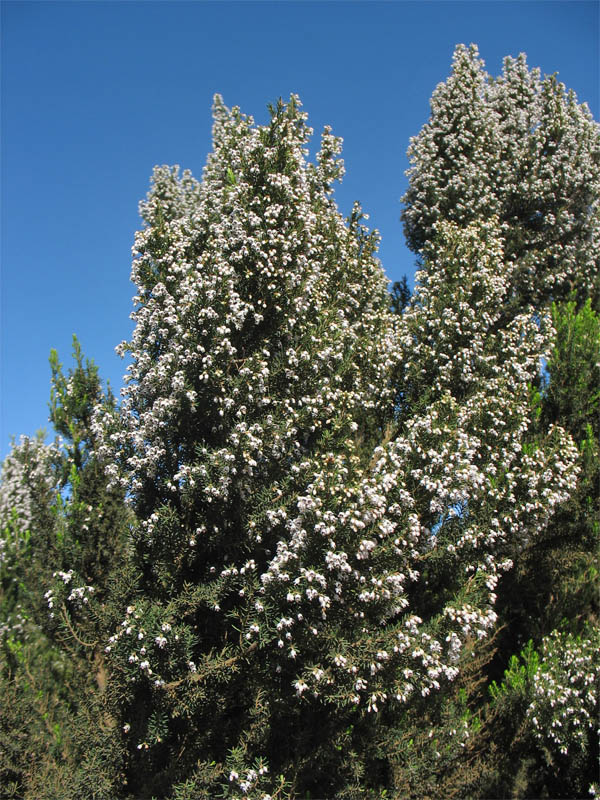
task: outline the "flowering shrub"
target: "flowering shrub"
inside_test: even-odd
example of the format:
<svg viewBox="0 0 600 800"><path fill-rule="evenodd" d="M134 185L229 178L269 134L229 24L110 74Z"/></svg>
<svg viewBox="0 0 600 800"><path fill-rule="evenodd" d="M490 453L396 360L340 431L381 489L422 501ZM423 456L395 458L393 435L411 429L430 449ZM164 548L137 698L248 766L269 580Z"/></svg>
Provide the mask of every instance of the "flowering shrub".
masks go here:
<svg viewBox="0 0 600 800"><path fill-rule="evenodd" d="M344 220L333 199L333 185L343 174L340 140L326 127L314 163L307 160L311 132L297 96L270 109L270 122L262 126L215 97L213 147L200 181L177 167L156 167L134 244L134 334L117 349L131 358L120 406L101 390L96 368L74 348L76 367L66 377L53 353L51 417L66 441L60 455L60 494L46 485L52 517L37 594L45 635L72 658L77 708L64 751L77 767L77 788L99 785L106 796L292 798L301 795L379 798L383 787L428 796L443 764L449 794L469 783L455 764L482 764L492 724L480 690L509 601L497 602L510 571L550 538L554 519L576 491L582 462L560 414L542 411L540 365L555 367L554 343L565 338L561 315L544 313L547 296L568 291L573 264L581 264L579 292L593 291L596 163L588 152L598 134L588 115L554 83L527 71L524 59L506 62L502 79L491 82L473 50L457 49L452 79L435 91L432 120L410 147L414 164L404 217L411 245L422 255L413 298L399 286L391 313L386 280L376 256L378 236L364 226L358 204ZM588 643L549 638L527 719L561 748L578 737L594 701ZM40 502L28 506L19 472L14 491L7 479L0 512L21 528ZM581 403L576 432L585 429L587 454L595 453L588 401ZM531 182L528 206L516 187L515 165ZM555 207L549 194L549 167L561 173ZM527 694L510 693L508 718ZM512 151L522 133L528 153Z"/></svg>
<svg viewBox="0 0 600 800"><path fill-rule="evenodd" d="M597 630L591 630L592 638L584 638L554 632L542 642L541 663L534 677L534 698L527 710L527 716L532 725L537 739L542 742L547 742L562 754L567 755L571 747L587 750L590 729L597 728L599 719L598 690L600 671L597 657L600 640Z"/></svg>
<svg viewBox="0 0 600 800"><path fill-rule="evenodd" d="M576 484L575 448L561 429L555 427L541 445L529 445L529 387L547 350L551 327L541 327L527 309L507 323L502 318L513 268L504 262L500 235L493 222L466 229L441 224L427 256L414 300L401 317L390 315L383 276L373 253L375 238L359 225L359 209L344 223L331 198L331 184L342 172L339 141L326 129L315 166L304 161L309 131L296 98L273 109L271 123L263 128L215 99L214 148L200 183L176 169L158 168L142 212L147 226L137 235L132 276L138 287L132 342L120 346L133 357L120 414L101 408L93 425L113 481L127 487L139 521L134 535L143 604L133 602L104 649L115 675L119 675L132 757L130 775L145 771L144 791L152 792L150 762L172 758L179 741L199 754L242 750L233 773L254 776L254 760L269 755L285 773L291 753L268 739L291 713L296 737L315 714L333 742L346 717L371 716L430 694L456 677L464 643L487 636L496 619L494 608L496 583L521 547L535 537ZM245 777L238 790L258 793L258 783ZM238 708L239 723L226 722L226 706ZM133 712L143 696L153 713ZM330 761L327 778L312 767L315 781L332 781ZM265 771L259 783L267 792L271 778ZM219 718L220 744L211 738Z"/></svg>

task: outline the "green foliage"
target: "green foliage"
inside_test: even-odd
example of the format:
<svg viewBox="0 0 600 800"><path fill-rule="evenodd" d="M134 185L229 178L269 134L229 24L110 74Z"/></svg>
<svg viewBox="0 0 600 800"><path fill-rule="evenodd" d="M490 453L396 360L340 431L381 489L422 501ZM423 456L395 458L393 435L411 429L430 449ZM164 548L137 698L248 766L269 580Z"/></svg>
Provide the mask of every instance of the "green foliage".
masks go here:
<svg viewBox="0 0 600 800"><path fill-rule="evenodd" d="M511 656L508 668L505 672L500 686L493 680L489 687L490 696L494 701L514 695L525 697L530 696L532 684L539 666L539 654L534 650L533 641L530 639L519 655Z"/></svg>
<svg viewBox="0 0 600 800"><path fill-rule="evenodd" d="M545 424L560 423L571 432L575 440L582 449L593 447L592 438L597 442L600 436L600 319L589 298L579 310L574 300L561 304L553 303L552 308L552 321L556 331L555 345L547 367L547 378L544 390L544 420Z"/></svg>
<svg viewBox="0 0 600 800"><path fill-rule="evenodd" d="M402 280L393 283L390 294L390 306L392 311L397 314L401 314L410 302L411 294L408 284L407 277L403 276Z"/></svg>

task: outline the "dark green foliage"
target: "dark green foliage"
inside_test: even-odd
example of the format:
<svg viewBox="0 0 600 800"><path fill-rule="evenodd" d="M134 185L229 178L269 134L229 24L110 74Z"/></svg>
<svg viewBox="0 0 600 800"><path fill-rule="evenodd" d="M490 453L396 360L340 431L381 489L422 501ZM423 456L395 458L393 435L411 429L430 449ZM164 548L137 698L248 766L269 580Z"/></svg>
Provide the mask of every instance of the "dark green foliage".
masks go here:
<svg viewBox="0 0 600 800"><path fill-rule="evenodd" d="M406 275L399 281L395 281L392 286L390 294L390 308L394 313L401 314L409 303L411 297L411 293L408 285L408 281Z"/></svg>

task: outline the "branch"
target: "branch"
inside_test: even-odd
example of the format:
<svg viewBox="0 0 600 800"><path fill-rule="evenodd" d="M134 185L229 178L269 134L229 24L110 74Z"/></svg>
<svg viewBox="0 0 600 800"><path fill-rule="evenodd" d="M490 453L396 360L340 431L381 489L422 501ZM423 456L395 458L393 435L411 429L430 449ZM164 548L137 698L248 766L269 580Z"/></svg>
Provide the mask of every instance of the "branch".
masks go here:
<svg viewBox="0 0 600 800"><path fill-rule="evenodd" d="M93 648L98 644L97 640L92 643L87 643L80 639L71 625L69 619L68 615L67 610L64 603L62 603L61 606L62 617L70 632L74 639L81 645L87 648Z"/></svg>
<svg viewBox="0 0 600 800"><path fill-rule="evenodd" d="M207 677L210 672L220 669L229 667L245 657L252 652L257 649L259 643L255 642L244 651L244 652L232 657L221 663L208 667L203 673L193 673L190 675L173 682L165 684L163 688L168 689L173 689L184 683L187 679L197 683Z"/></svg>

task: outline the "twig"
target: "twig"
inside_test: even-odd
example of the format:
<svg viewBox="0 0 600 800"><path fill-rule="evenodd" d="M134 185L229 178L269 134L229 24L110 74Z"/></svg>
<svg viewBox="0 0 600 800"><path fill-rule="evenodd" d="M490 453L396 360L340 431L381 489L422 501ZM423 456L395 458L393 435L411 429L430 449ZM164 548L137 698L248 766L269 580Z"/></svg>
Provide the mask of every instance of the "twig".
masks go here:
<svg viewBox="0 0 600 800"><path fill-rule="evenodd" d="M98 644L97 640L92 643L87 643L80 639L71 625L68 616L67 610L63 602L61 605L61 610L63 619L67 626L71 634L76 641L83 646L87 648L93 648Z"/></svg>
<svg viewBox="0 0 600 800"><path fill-rule="evenodd" d="M250 653L257 649L259 643L255 642L243 652L230 658L220 664L216 664L208 668L203 673L194 673L178 680L164 685L164 689L173 689L177 687L186 680L190 680L194 682L198 682L204 679L212 671L228 667L247 656Z"/></svg>

